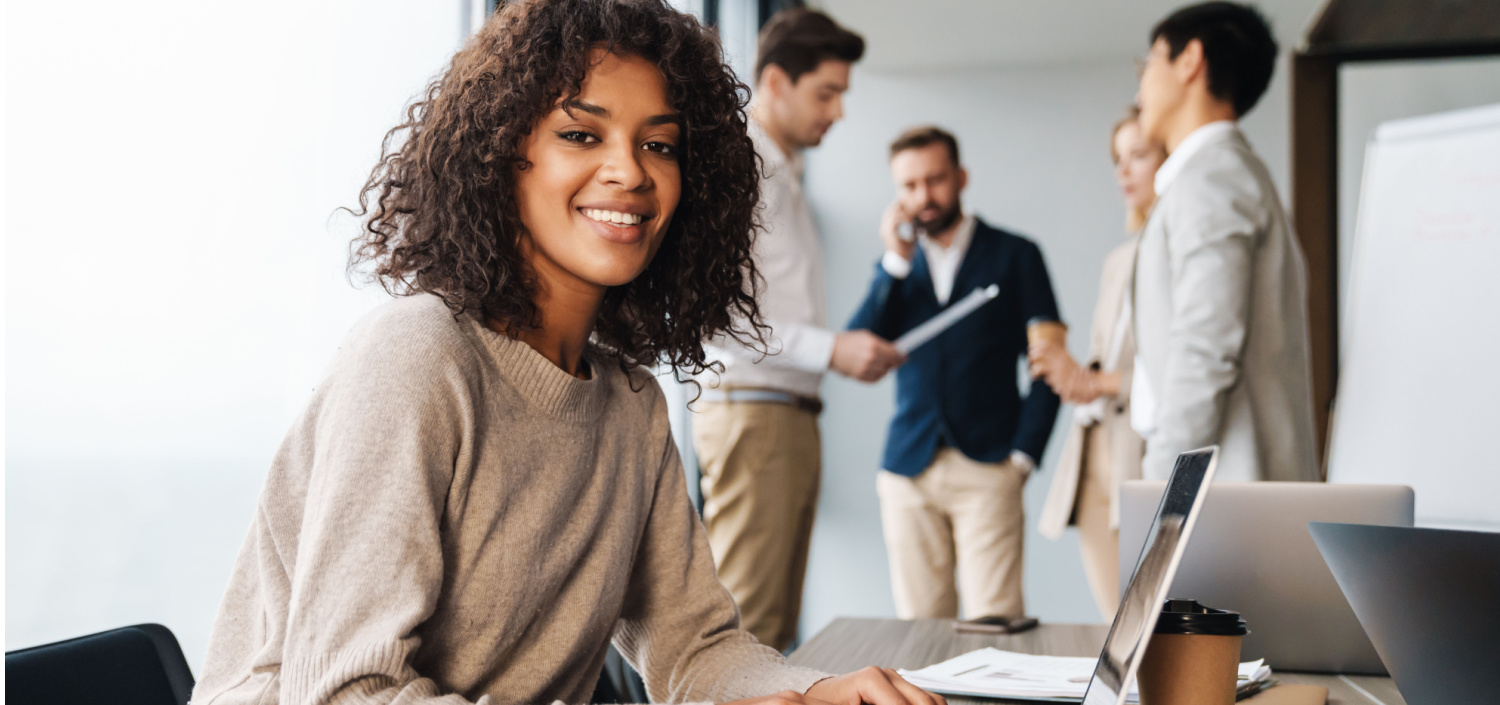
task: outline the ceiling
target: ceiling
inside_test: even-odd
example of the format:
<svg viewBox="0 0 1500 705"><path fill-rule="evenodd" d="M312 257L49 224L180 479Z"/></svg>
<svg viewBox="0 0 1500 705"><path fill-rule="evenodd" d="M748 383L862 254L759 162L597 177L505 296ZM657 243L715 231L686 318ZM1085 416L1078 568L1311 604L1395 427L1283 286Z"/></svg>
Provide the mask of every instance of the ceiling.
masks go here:
<svg viewBox="0 0 1500 705"><path fill-rule="evenodd" d="M1188 2L1184 0L815 0L809 4L823 10L867 39L867 52L862 68L889 71L952 68L1068 64L1130 59L1145 52L1150 30L1160 18ZM1322 4L1322 0L1261 0L1255 3L1267 15L1284 50L1300 44L1306 29Z"/></svg>

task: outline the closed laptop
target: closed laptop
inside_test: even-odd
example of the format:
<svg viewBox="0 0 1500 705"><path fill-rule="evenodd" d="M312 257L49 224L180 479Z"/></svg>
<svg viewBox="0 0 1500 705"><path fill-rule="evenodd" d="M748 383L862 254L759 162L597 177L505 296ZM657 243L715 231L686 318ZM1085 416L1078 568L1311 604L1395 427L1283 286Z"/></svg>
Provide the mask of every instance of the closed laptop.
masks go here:
<svg viewBox="0 0 1500 705"><path fill-rule="evenodd" d="M1309 533L1308 523L1314 521L1408 527L1412 525L1414 495L1410 487L1394 485L1333 485L1321 483L1258 482L1254 483L1216 483L1210 488L1196 529L1172 585L1171 596L1196 600L1207 606L1241 612L1250 630L1242 649L1242 660L1265 658L1271 667L1282 670L1385 674L1385 668ZM1121 585L1127 585L1164 488L1163 482L1135 481L1121 484L1120 555Z"/></svg>

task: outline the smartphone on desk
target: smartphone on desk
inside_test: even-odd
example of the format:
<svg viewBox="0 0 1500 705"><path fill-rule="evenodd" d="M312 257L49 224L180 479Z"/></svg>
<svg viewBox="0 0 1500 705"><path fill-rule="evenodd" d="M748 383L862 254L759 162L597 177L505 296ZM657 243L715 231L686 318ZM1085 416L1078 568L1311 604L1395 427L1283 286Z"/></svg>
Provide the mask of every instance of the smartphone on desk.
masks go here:
<svg viewBox="0 0 1500 705"><path fill-rule="evenodd" d="M1024 632L1036 627L1039 622L1035 617L984 616L974 619L954 622L955 631L962 632L997 634L1014 634Z"/></svg>

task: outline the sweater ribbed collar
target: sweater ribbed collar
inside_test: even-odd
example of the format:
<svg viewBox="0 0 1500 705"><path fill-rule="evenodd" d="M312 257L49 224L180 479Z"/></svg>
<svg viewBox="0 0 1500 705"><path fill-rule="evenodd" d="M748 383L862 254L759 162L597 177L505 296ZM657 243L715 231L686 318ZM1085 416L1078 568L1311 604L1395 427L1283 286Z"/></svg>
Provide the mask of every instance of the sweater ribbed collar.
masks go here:
<svg viewBox="0 0 1500 705"><path fill-rule="evenodd" d="M532 405L551 416L577 423L593 422L603 412L611 391L611 377L620 372L591 345L584 355L591 373L591 379L581 380L567 373L524 342L493 331L470 315L463 315L470 327L493 355L498 369L510 384Z"/></svg>

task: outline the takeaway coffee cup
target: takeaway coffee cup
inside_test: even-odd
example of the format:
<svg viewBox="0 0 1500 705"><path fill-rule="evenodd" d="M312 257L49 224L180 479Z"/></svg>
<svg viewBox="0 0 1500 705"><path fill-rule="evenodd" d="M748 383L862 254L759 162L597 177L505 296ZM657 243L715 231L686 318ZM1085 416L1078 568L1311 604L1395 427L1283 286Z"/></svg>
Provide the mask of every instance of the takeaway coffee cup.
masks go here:
<svg viewBox="0 0 1500 705"><path fill-rule="evenodd" d="M1142 705L1234 705L1236 692L1238 668L1242 638L1249 631L1238 613L1205 607L1194 600L1172 599L1167 601L1158 620L1137 676Z"/></svg>
<svg viewBox="0 0 1500 705"><path fill-rule="evenodd" d="M1027 327L1028 347L1034 347L1045 345L1050 345L1066 349L1066 336L1067 328L1065 324L1057 321L1037 318L1033 318L1028 323Z"/></svg>

